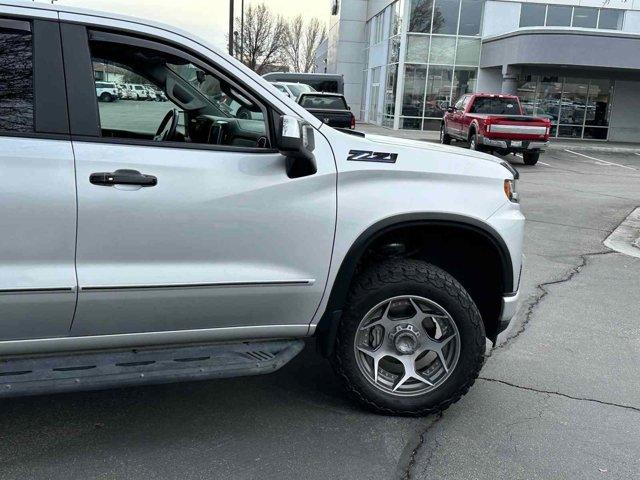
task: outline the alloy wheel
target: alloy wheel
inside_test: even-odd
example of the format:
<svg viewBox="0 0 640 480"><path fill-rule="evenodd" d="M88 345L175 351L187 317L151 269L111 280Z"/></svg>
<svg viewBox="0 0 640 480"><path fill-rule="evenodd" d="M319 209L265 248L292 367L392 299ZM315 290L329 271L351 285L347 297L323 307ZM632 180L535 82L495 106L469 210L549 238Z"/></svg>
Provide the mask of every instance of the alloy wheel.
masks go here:
<svg viewBox="0 0 640 480"><path fill-rule="evenodd" d="M455 369L460 355L461 343L458 329L450 314L441 306L431 300L422 297L409 295L390 298L378 304L365 315L359 324L355 338L354 347L357 364L364 377L377 388L388 394L399 396L417 396L436 389L450 376Z"/></svg>

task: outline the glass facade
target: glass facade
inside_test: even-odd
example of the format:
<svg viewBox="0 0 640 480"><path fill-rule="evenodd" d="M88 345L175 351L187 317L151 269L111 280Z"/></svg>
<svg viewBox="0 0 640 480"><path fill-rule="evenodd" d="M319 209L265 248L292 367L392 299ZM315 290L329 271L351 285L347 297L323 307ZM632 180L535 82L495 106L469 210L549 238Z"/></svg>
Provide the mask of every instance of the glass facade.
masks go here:
<svg viewBox="0 0 640 480"><path fill-rule="evenodd" d="M404 88L402 94L402 108L400 112L400 127L410 129L431 129L438 124L447 108L456 98L465 93L475 91L475 87L480 56L480 33L484 0L411 0L408 9L407 43L404 59Z"/></svg>
<svg viewBox="0 0 640 480"><path fill-rule="evenodd" d="M521 8L519 27L526 27L544 26L555 27L566 27L593 28L615 30L622 30L623 24L624 12L620 10L601 8L582 7L565 5L549 5L538 3L522 3Z"/></svg>
<svg viewBox="0 0 640 480"><path fill-rule="evenodd" d="M551 136L581 139L607 139L613 87L613 82L607 79L591 79L572 77L548 77L537 75L519 77L517 93L520 98L526 114L548 118L552 124Z"/></svg>
<svg viewBox="0 0 640 480"><path fill-rule="evenodd" d="M365 67L363 71L363 91L361 102L360 118L369 122L390 127L394 127L395 108L398 80L398 66L401 60L400 55L403 26L403 16L404 0L398 0L389 5L367 22L366 27ZM370 57L374 57L374 62L370 62Z"/></svg>
<svg viewBox="0 0 640 480"><path fill-rule="evenodd" d="M365 65L362 74L363 89L361 101L361 120L393 128L421 130L437 130L447 108L463 95L477 90L481 52L481 37L485 0L397 0L371 18L366 25ZM545 116L553 121L552 135L558 137L606 139L608 135L610 110L613 88L613 81L582 78L536 75L520 77L517 90L527 114ZM519 27L538 26L622 30L625 11L617 9L523 2L520 10Z"/></svg>

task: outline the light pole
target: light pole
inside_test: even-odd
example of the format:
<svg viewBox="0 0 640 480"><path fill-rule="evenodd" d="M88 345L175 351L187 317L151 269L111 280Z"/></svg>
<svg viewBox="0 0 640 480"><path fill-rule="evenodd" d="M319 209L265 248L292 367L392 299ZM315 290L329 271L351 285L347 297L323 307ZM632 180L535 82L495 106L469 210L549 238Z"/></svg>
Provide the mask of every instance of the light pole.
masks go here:
<svg viewBox="0 0 640 480"><path fill-rule="evenodd" d="M243 62L244 50L244 0L241 0L241 21L240 42L241 46L240 51L240 61Z"/></svg>
<svg viewBox="0 0 640 480"><path fill-rule="evenodd" d="M229 3L229 53L232 57L234 54L234 0L230 0Z"/></svg>

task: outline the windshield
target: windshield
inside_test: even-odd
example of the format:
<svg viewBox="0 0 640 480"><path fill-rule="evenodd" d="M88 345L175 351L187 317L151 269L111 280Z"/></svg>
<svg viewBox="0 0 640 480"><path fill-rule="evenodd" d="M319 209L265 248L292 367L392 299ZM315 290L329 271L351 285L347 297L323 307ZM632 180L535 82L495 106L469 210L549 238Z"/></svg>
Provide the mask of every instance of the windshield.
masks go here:
<svg viewBox="0 0 640 480"><path fill-rule="evenodd" d="M263 114L257 106L238 92L229 88L223 89L220 80L208 73L191 64L179 65L167 64L167 67L177 75L189 83L208 100L216 109L221 117L238 118L257 120L263 120Z"/></svg>
<svg viewBox="0 0 640 480"><path fill-rule="evenodd" d="M489 97L477 97L471 109L470 113L488 114L511 115L521 115L519 104L515 99L511 98Z"/></svg>
<svg viewBox="0 0 640 480"><path fill-rule="evenodd" d="M314 92L315 90L311 87L307 85L303 84L288 84L287 86L296 98L301 94L304 93Z"/></svg>
<svg viewBox="0 0 640 480"><path fill-rule="evenodd" d="M302 99L300 103L304 108L335 110L347 110L347 106L343 97L339 96L317 95L306 95Z"/></svg>

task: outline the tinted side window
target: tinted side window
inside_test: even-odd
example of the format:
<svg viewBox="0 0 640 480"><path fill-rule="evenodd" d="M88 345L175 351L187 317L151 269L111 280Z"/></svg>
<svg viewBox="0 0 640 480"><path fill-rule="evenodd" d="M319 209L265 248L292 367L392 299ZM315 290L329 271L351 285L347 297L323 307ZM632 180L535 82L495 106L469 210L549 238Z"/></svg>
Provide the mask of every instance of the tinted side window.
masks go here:
<svg viewBox="0 0 640 480"><path fill-rule="evenodd" d="M507 115L520 115L521 113L517 102L513 99L489 97L480 97L475 100L470 113Z"/></svg>
<svg viewBox="0 0 640 480"><path fill-rule="evenodd" d="M34 127L33 51L32 37L29 33L4 29L0 29L0 131L11 132L34 132Z"/></svg>
<svg viewBox="0 0 640 480"><path fill-rule="evenodd" d="M342 97L324 96L319 96L305 95L301 101L301 105L306 108L323 109L346 110L347 106L344 99Z"/></svg>
<svg viewBox="0 0 640 480"><path fill-rule="evenodd" d="M266 108L247 98L228 82L194 64L188 59L160 50L106 41L95 40L90 42L93 64L94 82L99 109L101 132L103 137L158 142L174 142L209 145L258 148L269 148L269 134L267 122L263 112ZM100 83L114 90L116 85L127 84L132 86L130 95L124 95L124 90L109 91L100 90Z"/></svg>

